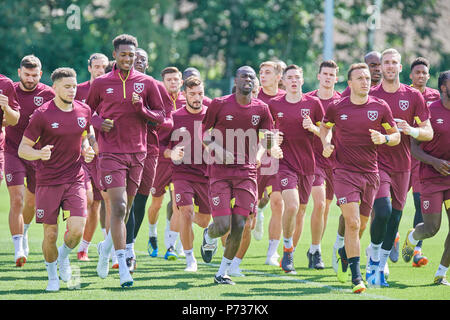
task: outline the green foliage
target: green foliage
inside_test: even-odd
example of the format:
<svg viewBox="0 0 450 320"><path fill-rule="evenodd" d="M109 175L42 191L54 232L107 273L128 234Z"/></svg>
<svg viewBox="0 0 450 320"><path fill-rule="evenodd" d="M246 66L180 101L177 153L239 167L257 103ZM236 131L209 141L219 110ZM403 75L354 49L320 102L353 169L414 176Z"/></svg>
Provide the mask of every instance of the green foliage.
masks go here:
<svg viewBox="0 0 450 320"><path fill-rule="evenodd" d="M176 0L151 0L143 2L136 0L6 0L1 2L0 32L2 39L0 46L4 61L1 72L17 81L17 70L20 60L24 55L33 53L42 60L44 75L42 81L49 84L49 76L54 69L61 66L71 66L77 70L81 82L89 78L86 62L92 52L101 52L112 58L112 38L121 33L129 33L137 37L140 47L148 51L150 66L149 73L156 78L160 78L159 73L165 66L174 65L184 70L188 65L197 67L207 82L208 94L212 96L228 93L235 70L242 65L251 65L257 72L260 62L271 59L278 59L303 66L305 70L314 71L322 56L323 0L200 0L196 1ZM345 53L339 64L344 71L351 62L364 56L367 45L367 29L361 34L352 26L363 25L370 15L367 9L375 1L363 0L335 0L335 28L340 34L349 36L350 41L336 45L336 52ZM435 39L432 22L440 16L437 0L426 1L412 0L399 1L383 0L383 13L392 10L400 10L403 21L414 21L415 32L432 50L441 51L441 43ZM406 34L393 29L387 36L385 46L404 47ZM80 29L70 29L67 22L74 14L67 11L71 4L80 7ZM436 79L438 70L442 70L448 65L449 53L442 52L438 65L432 67L432 84ZM424 45L418 40L417 50L405 53L404 64L408 65L409 60L424 51ZM316 84L315 73L306 77L305 89L315 88ZM409 70L405 67L401 80L408 82Z"/></svg>

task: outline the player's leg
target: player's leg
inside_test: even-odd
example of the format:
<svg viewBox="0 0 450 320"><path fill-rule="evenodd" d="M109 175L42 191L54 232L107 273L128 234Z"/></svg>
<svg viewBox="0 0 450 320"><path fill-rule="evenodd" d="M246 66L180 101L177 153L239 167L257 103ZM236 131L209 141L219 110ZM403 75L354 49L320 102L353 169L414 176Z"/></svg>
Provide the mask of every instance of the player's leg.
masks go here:
<svg viewBox="0 0 450 320"><path fill-rule="evenodd" d="M164 198L164 194L159 196L152 195L151 203L148 209L149 234L148 249L149 254L151 257L155 257L158 255L157 234L157 225L159 214L160 209L161 209Z"/></svg>
<svg viewBox="0 0 450 320"><path fill-rule="evenodd" d="M81 261L89 261L88 254L88 249L98 224L100 212L100 201L94 199L94 195L92 183L88 182L86 191L87 203L87 210L88 214L82 240L79 247L77 255L77 259Z"/></svg>
<svg viewBox="0 0 450 320"><path fill-rule="evenodd" d="M20 267L24 265L26 261L26 256L24 251L23 244L24 224L22 210L23 210L24 202L25 187L22 183L22 185L12 185L7 187L10 199L9 224L10 231L12 238L14 246L15 252L14 258L16 266Z"/></svg>
<svg viewBox="0 0 450 320"><path fill-rule="evenodd" d="M228 273L230 276L234 276L241 277L245 276L240 269L240 265L250 245L251 241L251 234L256 225L256 219L257 219L254 215L250 215L247 220L242 234L241 244L232 262Z"/></svg>
<svg viewBox="0 0 450 320"><path fill-rule="evenodd" d="M294 243L293 238L296 225L296 219L300 204L299 195L297 189L287 189L282 191L284 206L282 221L284 246L283 253L283 257L281 262L281 266L285 272L291 273L289 272L295 273L294 263L293 259Z"/></svg>
<svg viewBox="0 0 450 320"><path fill-rule="evenodd" d="M43 224L44 236L43 235L42 250L47 271L48 275L48 283L45 291L58 291L60 287L59 281L59 277L57 271L58 248L56 246L58 234L58 224Z"/></svg>
<svg viewBox="0 0 450 320"><path fill-rule="evenodd" d="M317 252L320 254L320 246L324 228L324 217L326 205L326 189L324 184L320 185L312 187L311 195L313 200L313 210L312 210L310 227L311 229L311 246L307 252L308 262L308 268L322 269L324 268L324 264L318 261L318 254L315 253ZM317 257L315 260L314 258L314 253Z"/></svg>
<svg viewBox="0 0 450 320"><path fill-rule="evenodd" d="M365 291L365 287L362 278L360 267L360 240L359 236L360 220L359 204L355 202L340 204L345 223L345 234L344 238L345 246L339 250L339 255L341 260L338 271L338 278L341 282L345 282L347 278L348 267L350 269L353 289L353 293L359 293Z"/></svg>
<svg viewBox="0 0 450 320"><path fill-rule="evenodd" d="M269 243L267 253L266 264L270 265L279 266L278 260L279 256L277 251L279 243L281 238L282 230L283 203L283 199L280 191L273 191L270 194L271 218L269 222Z"/></svg>
<svg viewBox="0 0 450 320"><path fill-rule="evenodd" d="M25 195L23 213L24 228L23 239L23 244L24 252L27 257L29 252L28 237L28 231L31 224L34 218L35 214L35 185L30 192L30 182L25 189Z"/></svg>

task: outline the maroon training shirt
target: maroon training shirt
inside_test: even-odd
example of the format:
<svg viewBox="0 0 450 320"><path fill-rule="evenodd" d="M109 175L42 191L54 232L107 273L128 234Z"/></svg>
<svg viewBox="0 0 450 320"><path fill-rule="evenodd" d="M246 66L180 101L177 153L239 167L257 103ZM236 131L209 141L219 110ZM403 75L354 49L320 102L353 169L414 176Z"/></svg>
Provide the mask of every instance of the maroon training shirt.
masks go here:
<svg viewBox="0 0 450 320"><path fill-rule="evenodd" d="M65 112L58 108L53 99L35 110L23 135L33 141L37 142L36 147L39 149L47 145L51 145L55 146L51 150L51 158L47 161L38 160L36 170L36 185L57 185L71 183L83 178L84 174L81 162L81 148L83 133L89 128L91 117L91 110L89 106L77 100L73 100L73 110L69 112Z"/></svg>

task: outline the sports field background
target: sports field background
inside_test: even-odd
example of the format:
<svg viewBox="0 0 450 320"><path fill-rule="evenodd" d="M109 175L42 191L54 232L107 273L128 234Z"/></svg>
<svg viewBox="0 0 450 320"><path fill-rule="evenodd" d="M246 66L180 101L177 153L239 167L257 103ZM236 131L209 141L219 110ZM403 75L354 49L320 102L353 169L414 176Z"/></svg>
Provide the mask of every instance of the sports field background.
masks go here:
<svg viewBox="0 0 450 320"><path fill-rule="evenodd" d="M158 228L158 238L160 249L159 258L150 258L147 252L148 220L144 220L135 245L138 265L133 277L135 281L132 288L122 289L119 284L118 270L110 269L110 275L105 279L101 279L97 276L96 269L97 258L96 245L103 237L99 226L89 250L90 262L77 262L76 257L76 250L70 255L72 269L80 271L80 289L68 289L65 283L61 281L61 290L56 293L46 293L47 277L41 247L43 230L41 225L33 223L29 230L30 255L27 262L23 268L16 268L14 261L14 249L8 226L9 198L4 181L0 187L0 300L93 300L104 299L125 300L129 299L142 300L248 300L304 300L357 299L366 300L383 299L446 300L450 299L450 292L446 286L433 286L434 274L439 264L446 235L449 227L447 217L443 215L441 230L434 238L424 241L423 251L430 261L426 267L414 268L401 259L395 264L389 261L390 273L389 282L390 288L370 288L362 295L351 294L350 283L341 284L337 279L331 266L332 247L334 243L340 211L336 204L332 205L327 227L322 244L322 253L326 268L320 271L307 269L306 252L310 244L310 221L312 202L308 206L304 231L295 255L295 265L298 275L286 275L280 268L264 265L268 241L267 227L270 216L270 209L266 206L265 215L265 232L262 241L252 240L249 250L241 265L247 277L239 278L234 277L235 286L218 286L213 283L213 278L219 266L223 252L221 245L210 265L202 262L200 248L202 231L198 226L194 227L195 237L194 251L198 262L198 273L184 273L185 261L183 257L175 261L168 261L163 258L165 251L163 238L165 223L165 211L161 211ZM408 193L408 200L400 226L401 245L413 221L414 209L411 193ZM366 261L364 250L368 245L370 236L367 228L362 240L361 266L363 275ZM66 223L60 222L58 246L62 243ZM167 195L162 208L166 208ZM278 250L281 255L282 243Z"/></svg>

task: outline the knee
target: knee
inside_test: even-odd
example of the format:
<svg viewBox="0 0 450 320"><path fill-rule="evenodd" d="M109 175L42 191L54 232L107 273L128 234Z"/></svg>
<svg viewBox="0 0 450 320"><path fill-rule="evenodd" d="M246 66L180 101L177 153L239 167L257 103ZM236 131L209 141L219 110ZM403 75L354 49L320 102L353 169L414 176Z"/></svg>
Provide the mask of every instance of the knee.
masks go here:
<svg viewBox="0 0 450 320"><path fill-rule="evenodd" d="M346 232L352 232L356 233L360 231L361 225L360 220L356 218L347 218L349 219L345 219L345 228Z"/></svg>
<svg viewBox="0 0 450 320"><path fill-rule="evenodd" d="M127 211L127 203L123 199L119 199L121 200L111 201L111 212L112 212L114 216L117 216L124 217Z"/></svg>
<svg viewBox="0 0 450 320"><path fill-rule="evenodd" d="M281 214L283 206L283 201L281 197L273 197L275 198L271 199L271 204L272 214L276 213L280 213Z"/></svg>
<svg viewBox="0 0 450 320"><path fill-rule="evenodd" d="M19 194L15 194L12 198L11 196L11 208L16 212L17 212L21 213L23 208L24 202L24 196Z"/></svg>
<svg viewBox="0 0 450 320"><path fill-rule="evenodd" d="M436 221L430 222L427 221L426 225L425 223L425 234L426 238L430 238L436 235L440 228L440 222Z"/></svg>
<svg viewBox="0 0 450 320"><path fill-rule="evenodd" d="M193 208L189 207L181 207L180 210L181 216L184 223L192 223L194 215L194 211Z"/></svg>
<svg viewBox="0 0 450 320"><path fill-rule="evenodd" d="M44 242L51 243L56 243L57 241L58 234L57 230L46 230L44 237Z"/></svg>

